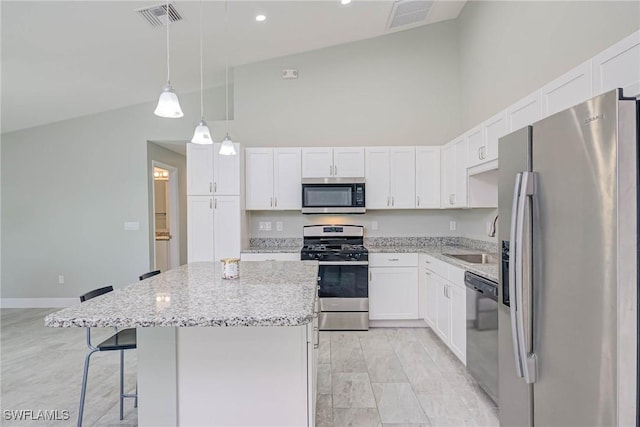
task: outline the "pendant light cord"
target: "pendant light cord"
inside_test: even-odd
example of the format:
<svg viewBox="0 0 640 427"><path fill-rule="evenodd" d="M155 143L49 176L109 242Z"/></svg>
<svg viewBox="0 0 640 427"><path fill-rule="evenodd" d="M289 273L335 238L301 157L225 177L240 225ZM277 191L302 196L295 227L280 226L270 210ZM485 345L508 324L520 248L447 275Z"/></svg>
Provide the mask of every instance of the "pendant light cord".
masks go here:
<svg viewBox="0 0 640 427"><path fill-rule="evenodd" d="M225 0L225 33L227 37L225 61L225 83L226 115L226 131L228 135L229 126L228 124L229 116L229 87L228 82L229 55L228 24L228 0Z"/></svg>
<svg viewBox="0 0 640 427"><path fill-rule="evenodd" d="M167 55L167 84L170 85L170 59L169 38L169 23L170 19L169 4L169 0L167 0L166 5L166 18L167 22L166 29L166 33Z"/></svg>
<svg viewBox="0 0 640 427"><path fill-rule="evenodd" d="M204 112L203 89L203 4L202 0L200 0L200 75L201 97L201 119L204 120Z"/></svg>

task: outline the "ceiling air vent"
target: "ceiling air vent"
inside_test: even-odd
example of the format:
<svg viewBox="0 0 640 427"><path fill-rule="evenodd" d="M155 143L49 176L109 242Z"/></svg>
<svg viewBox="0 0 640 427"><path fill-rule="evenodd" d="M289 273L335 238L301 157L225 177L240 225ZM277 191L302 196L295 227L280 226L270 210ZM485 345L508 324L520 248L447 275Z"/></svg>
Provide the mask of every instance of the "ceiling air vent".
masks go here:
<svg viewBox="0 0 640 427"><path fill-rule="evenodd" d="M432 1L406 0L401 0L394 3L388 23L387 28L390 29L394 29L400 27L419 23L425 20L434 2Z"/></svg>
<svg viewBox="0 0 640 427"><path fill-rule="evenodd" d="M161 27L166 25L167 11L167 5L165 4L135 10L153 27ZM176 8L174 4L170 3L168 7L168 15L171 23L183 20L183 18Z"/></svg>

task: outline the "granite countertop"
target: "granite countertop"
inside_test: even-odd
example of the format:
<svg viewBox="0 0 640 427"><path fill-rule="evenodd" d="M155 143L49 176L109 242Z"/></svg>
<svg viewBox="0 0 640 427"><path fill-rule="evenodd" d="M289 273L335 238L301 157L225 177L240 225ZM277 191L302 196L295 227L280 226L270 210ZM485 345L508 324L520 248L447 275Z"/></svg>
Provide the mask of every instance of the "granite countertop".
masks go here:
<svg viewBox="0 0 640 427"><path fill-rule="evenodd" d="M499 280L498 264L479 264L471 263L449 257L443 254L471 254L484 253L485 251L478 249L456 246L441 245L431 246L396 245L390 246L367 246L369 253L424 253L455 266L474 273L493 281L498 282Z"/></svg>
<svg viewBox="0 0 640 427"><path fill-rule="evenodd" d="M222 280L221 263L207 262L190 263L145 280L138 282L85 302L48 315L45 319L45 327L190 327L194 326L217 327L250 326L298 326L312 322L317 288L318 263L314 261L265 261L259 262L240 262L240 279Z"/></svg>
<svg viewBox="0 0 640 427"><path fill-rule="evenodd" d="M251 247L242 250L242 253L300 253L302 249L302 246L283 246L281 247L275 246L271 247Z"/></svg>

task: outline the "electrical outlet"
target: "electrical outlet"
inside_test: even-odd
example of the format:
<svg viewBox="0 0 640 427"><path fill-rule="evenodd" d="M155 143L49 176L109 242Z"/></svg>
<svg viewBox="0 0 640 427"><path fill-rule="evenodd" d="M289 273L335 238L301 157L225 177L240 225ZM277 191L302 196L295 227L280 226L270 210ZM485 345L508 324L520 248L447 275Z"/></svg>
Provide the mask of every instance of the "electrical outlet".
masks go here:
<svg viewBox="0 0 640 427"><path fill-rule="evenodd" d="M377 221L373 221L372 220L371 225L372 230L378 230L378 223Z"/></svg>
<svg viewBox="0 0 640 427"><path fill-rule="evenodd" d="M260 221L259 224L259 229L260 231L264 231L266 226L265 223L266 222Z"/></svg>
<svg viewBox="0 0 640 427"><path fill-rule="evenodd" d="M451 231L455 231L456 229L456 221L450 221L450 229Z"/></svg>
<svg viewBox="0 0 640 427"><path fill-rule="evenodd" d="M58 284L64 284L64 277L63 275L59 275L58 278Z"/></svg>
<svg viewBox="0 0 640 427"><path fill-rule="evenodd" d="M283 222L281 221L277 221L276 224L276 229L278 232L282 232L283 230Z"/></svg>
<svg viewBox="0 0 640 427"><path fill-rule="evenodd" d="M263 224L265 224L265 226L264 230L267 231L271 231L272 229L272 223L271 221L267 221Z"/></svg>

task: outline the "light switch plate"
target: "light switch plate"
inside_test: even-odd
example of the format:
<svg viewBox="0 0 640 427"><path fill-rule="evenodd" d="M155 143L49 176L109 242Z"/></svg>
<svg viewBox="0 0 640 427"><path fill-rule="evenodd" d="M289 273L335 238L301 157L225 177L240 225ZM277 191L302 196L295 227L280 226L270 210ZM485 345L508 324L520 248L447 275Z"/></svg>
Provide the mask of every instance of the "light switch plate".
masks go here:
<svg viewBox="0 0 640 427"><path fill-rule="evenodd" d="M276 229L278 232L282 232L283 230L283 222L281 221L277 221L276 224Z"/></svg>
<svg viewBox="0 0 640 427"><path fill-rule="evenodd" d="M371 224L371 229L374 230L378 230L378 222L376 221L372 221Z"/></svg>
<svg viewBox="0 0 640 427"><path fill-rule="evenodd" d="M455 231L456 229L456 221L450 221L450 229L451 231Z"/></svg>

